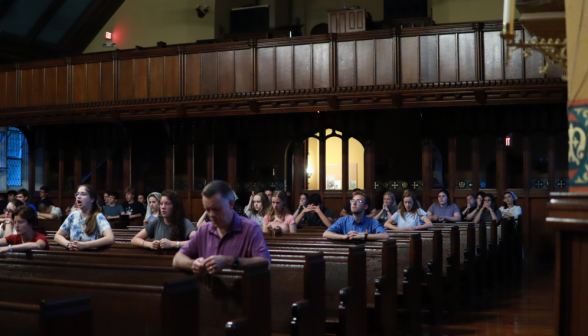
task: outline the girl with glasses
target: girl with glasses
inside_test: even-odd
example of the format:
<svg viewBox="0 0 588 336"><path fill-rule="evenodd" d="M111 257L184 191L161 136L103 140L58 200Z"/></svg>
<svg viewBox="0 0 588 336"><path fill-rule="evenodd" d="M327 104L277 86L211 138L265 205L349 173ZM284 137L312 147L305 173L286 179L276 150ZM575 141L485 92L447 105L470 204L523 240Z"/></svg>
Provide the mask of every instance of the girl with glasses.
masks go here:
<svg viewBox="0 0 588 336"><path fill-rule="evenodd" d="M6 207L5 212L5 217L0 224L0 239L16 233L14 226L14 214L17 208L25 204L16 199L12 199L14 200L9 201Z"/></svg>

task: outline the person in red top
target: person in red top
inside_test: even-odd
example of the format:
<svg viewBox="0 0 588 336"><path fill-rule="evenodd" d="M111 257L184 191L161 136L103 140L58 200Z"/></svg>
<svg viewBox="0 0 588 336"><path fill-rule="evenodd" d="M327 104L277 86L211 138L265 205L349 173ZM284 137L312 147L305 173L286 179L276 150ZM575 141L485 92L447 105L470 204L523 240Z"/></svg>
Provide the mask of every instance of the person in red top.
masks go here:
<svg viewBox="0 0 588 336"><path fill-rule="evenodd" d="M35 250L49 250L49 244L45 235L38 233L33 230L33 226L36 226L38 222L36 211L28 206L24 205L17 208L14 214L14 224L17 234L8 236L4 238L0 239L0 254L7 252Z"/></svg>

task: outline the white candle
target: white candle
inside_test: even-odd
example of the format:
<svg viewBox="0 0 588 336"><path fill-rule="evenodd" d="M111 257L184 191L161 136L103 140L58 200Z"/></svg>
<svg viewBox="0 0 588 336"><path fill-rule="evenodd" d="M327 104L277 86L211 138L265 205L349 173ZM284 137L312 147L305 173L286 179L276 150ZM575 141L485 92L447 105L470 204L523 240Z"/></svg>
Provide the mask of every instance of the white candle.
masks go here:
<svg viewBox="0 0 588 336"><path fill-rule="evenodd" d="M503 17L503 34L513 35L514 33L514 28L515 10L516 0L504 0Z"/></svg>

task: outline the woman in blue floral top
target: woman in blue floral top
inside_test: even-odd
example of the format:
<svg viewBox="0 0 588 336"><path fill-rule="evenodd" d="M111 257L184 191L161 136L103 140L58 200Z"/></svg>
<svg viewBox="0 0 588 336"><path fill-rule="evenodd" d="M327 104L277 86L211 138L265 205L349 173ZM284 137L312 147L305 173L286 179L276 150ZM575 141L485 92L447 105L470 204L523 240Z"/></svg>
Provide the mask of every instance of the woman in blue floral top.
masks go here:
<svg viewBox="0 0 588 336"><path fill-rule="evenodd" d="M55 236L55 241L59 244L73 251L102 247L114 244L115 240L113 232L108 221L100 211L96 203L98 197L95 189L91 185L84 184L79 186L76 196L76 205L80 210L71 213L66 219Z"/></svg>

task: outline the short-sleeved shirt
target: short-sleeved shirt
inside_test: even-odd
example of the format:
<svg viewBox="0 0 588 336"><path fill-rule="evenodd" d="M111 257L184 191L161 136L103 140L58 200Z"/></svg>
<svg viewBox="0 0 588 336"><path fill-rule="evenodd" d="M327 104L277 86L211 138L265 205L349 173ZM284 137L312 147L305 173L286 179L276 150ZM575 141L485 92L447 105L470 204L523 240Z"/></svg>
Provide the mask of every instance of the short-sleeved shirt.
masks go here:
<svg viewBox="0 0 588 336"><path fill-rule="evenodd" d="M379 223L380 222L383 226L388 219L389 219L388 212L389 212L392 214L394 214L398 209L399 208L395 205L393 205L389 207L389 211L384 211L382 213L378 219ZM376 211L376 215L380 213L383 210L381 209L377 209Z"/></svg>
<svg viewBox="0 0 588 336"><path fill-rule="evenodd" d="M221 238L217 230L211 222L204 223L180 250L181 253L193 259L202 258L207 258L214 255L221 255L245 258L261 257L271 261L270 255L260 226L254 221L244 217L234 214L232 222L225 235Z"/></svg>
<svg viewBox="0 0 588 336"><path fill-rule="evenodd" d="M173 227L170 225L166 225L163 218L159 217L153 221L148 224L145 229L149 237L156 240L160 240L164 238L171 239L171 232ZM184 237L179 240L188 240L189 236L191 232L196 230L193 224L185 217L183 222L184 232Z"/></svg>
<svg viewBox="0 0 588 336"><path fill-rule="evenodd" d="M104 215L99 213L96 218L97 222L96 230L88 236L85 232L86 227L85 223L87 219L82 219L82 211L75 211L68 216L60 228L61 231L70 236L69 241L91 241L99 239L103 237L104 230L105 231L112 228L109 223L106 219Z"/></svg>
<svg viewBox="0 0 588 336"><path fill-rule="evenodd" d="M284 233L289 233L290 231L290 225L295 224L295 220L293 216L290 214L285 215L284 219L282 220L275 216L274 220L270 222L270 219L269 214L264 216L263 220L263 224L266 225L266 224L273 227L274 228L280 227Z"/></svg>
<svg viewBox="0 0 588 336"><path fill-rule="evenodd" d="M53 206L54 204L52 200L46 197L45 199L40 199L38 200L34 203L37 208L38 208L40 204L45 204L46 207Z"/></svg>
<svg viewBox="0 0 588 336"><path fill-rule="evenodd" d="M402 216L400 210L399 210L393 214L392 218L397 227L401 228L405 228L422 225L424 218L428 214L424 210L419 208L416 213L412 212L404 212L404 219Z"/></svg>
<svg viewBox="0 0 588 336"><path fill-rule="evenodd" d="M439 203L434 203L429 207L428 211L432 213L432 215L434 215L438 217L453 217L455 212L460 213L458 206L454 203L449 204L443 207L441 207Z"/></svg>
<svg viewBox="0 0 588 336"><path fill-rule="evenodd" d="M481 216L480 221L481 222L485 223L489 223L492 221L492 217L490 212L486 211L484 211ZM500 210L496 210L495 214L496 214L497 220L498 222L503 218L502 213ZM474 216L474 220L477 215L477 211L478 212L476 209L476 213Z"/></svg>
<svg viewBox="0 0 588 336"><path fill-rule="evenodd" d="M308 212L303 215L303 219L309 227L310 226L326 226L323 222L319 215L315 212ZM334 218L334 213L331 209L325 208L323 208L322 211L324 215L328 218Z"/></svg>
<svg viewBox="0 0 588 336"><path fill-rule="evenodd" d="M161 217L157 216L154 215L152 213L148 219L148 224L152 223L154 221L159 218Z"/></svg>
<svg viewBox="0 0 588 336"><path fill-rule="evenodd" d="M123 207L119 204L118 204L114 206L107 205L103 207L103 211L105 216L107 217L114 216L119 216L124 211Z"/></svg>
<svg viewBox="0 0 588 336"><path fill-rule="evenodd" d="M132 215L141 214L141 217L144 218L146 213L146 210L142 203L138 202L129 203L125 201L125 202L121 205L124 210L125 214L130 216Z"/></svg>
<svg viewBox="0 0 588 336"><path fill-rule="evenodd" d="M518 216L522 215L522 210L520 206L515 205L511 208L510 209L504 206L503 206L499 209L501 213L505 213L507 212L512 214L514 218L514 219L518 219Z"/></svg>
<svg viewBox="0 0 588 336"><path fill-rule="evenodd" d="M12 245L17 245L22 244L22 236L20 235L12 235L5 237L7 244ZM40 240L44 241L45 242L45 246L44 250L50 250L50 247L47 239L46 236L38 232L35 232L35 234L30 242L36 242Z"/></svg>
<svg viewBox="0 0 588 336"><path fill-rule="evenodd" d="M246 212L246 216L250 219L254 221L259 225L262 226L264 217L259 215L259 213L252 213L250 209L249 208Z"/></svg>
<svg viewBox="0 0 588 336"><path fill-rule="evenodd" d="M339 234L347 234L351 231L355 231L361 234L366 233L366 229L369 234L385 233L386 231L384 227L376 220L365 215L359 223L355 222L354 216L346 216L340 218L331 226L326 230Z"/></svg>
<svg viewBox="0 0 588 336"><path fill-rule="evenodd" d="M55 206L52 206L52 208L50 214L54 214L55 215L59 218L60 217L62 217L62 212L60 208Z"/></svg>

